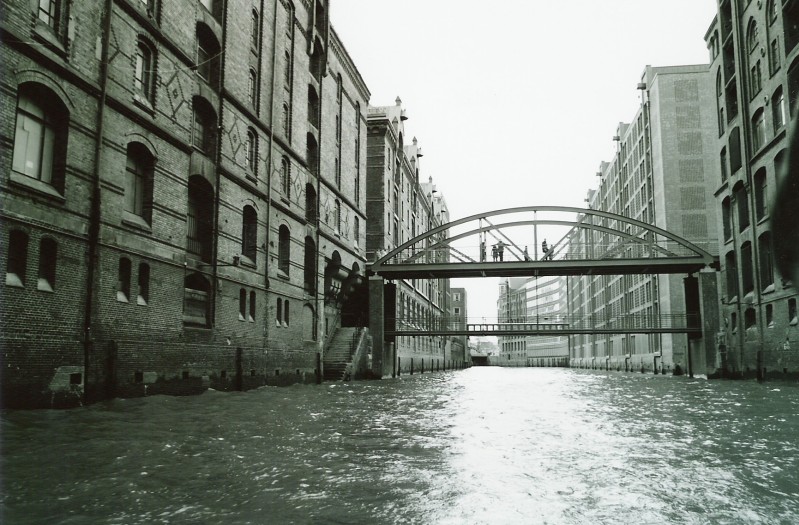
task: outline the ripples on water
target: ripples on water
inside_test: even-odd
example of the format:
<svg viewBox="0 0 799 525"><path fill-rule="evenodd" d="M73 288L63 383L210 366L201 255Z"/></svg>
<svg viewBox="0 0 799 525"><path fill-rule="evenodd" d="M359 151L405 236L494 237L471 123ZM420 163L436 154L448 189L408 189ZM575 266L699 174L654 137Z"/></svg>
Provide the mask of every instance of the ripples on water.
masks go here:
<svg viewBox="0 0 799 525"><path fill-rule="evenodd" d="M2 413L2 522L8 524L239 524L284 523L553 524L644 523L799 524L799 388L794 384L712 381L632 374L600 373L579 370L474 368L466 371L419 375L396 380L273 387L242 393L208 392L200 397L160 397L120 400L67 411L19 411Z"/></svg>

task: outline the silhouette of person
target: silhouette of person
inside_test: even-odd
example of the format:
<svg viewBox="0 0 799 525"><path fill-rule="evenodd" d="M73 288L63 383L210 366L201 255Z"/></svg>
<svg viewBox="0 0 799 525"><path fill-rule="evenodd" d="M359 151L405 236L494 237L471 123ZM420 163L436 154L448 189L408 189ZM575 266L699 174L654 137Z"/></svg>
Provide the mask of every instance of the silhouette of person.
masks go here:
<svg viewBox="0 0 799 525"><path fill-rule="evenodd" d="M546 260L549 252L548 245L546 239L544 239L541 244L543 255L543 259Z"/></svg>
<svg viewBox="0 0 799 525"><path fill-rule="evenodd" d="M503 261L504 248L505 244L501 241L500 240L497 244L497 249L498 257L499 261Z"/></svg>
<svg viewBox="0 0 799 525"><path fill-rule="evenodd" d="M486 250L485 241L481 241L480 244L480 261L485 263L486 259Z"/></svg>
<svg viewBox="0 0 799 525"><path fill-rule="evenodd" d="M498 257L498 250L497 245L493 245L492 248L492 257L494 262L496 262Z"/></svg>

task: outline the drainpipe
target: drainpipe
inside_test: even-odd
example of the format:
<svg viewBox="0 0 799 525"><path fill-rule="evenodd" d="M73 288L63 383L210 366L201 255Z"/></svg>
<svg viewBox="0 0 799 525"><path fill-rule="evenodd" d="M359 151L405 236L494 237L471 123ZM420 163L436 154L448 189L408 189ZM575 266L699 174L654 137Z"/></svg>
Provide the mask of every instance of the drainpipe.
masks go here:
<svg viewBox="0 0 799 525"><path fill-rule="evenodd" d="M227 5L225 5L223 11L221 53L219 64L218 94L219 98L217 115L218 115L216 134L216 150L214 155L215 179L214 218L214 240L211 257L212 263L212 289L211 312L210 318L212 328L215 324L215 317L218 281L218 269L219 263L218 259L219 243L219 219L221 179L221 172L219 168L221 160L223 118L225 83L225 62L227 15Z"/></svg>
<svg viewBox="0 0 799 525"><path fill-rule="evenodd" d="M112 0L106 0L103 9L103 31L99 81L100 93L95 127L97 131L94 152L94 173L90 211L88 238L86 293L84 312L84 343L83 402L87 402L87 394L91 352L93 340L92 328L95 286L97 271L98 248L100 232L101 204L100 178L102 155L102 146L104 134L104 113L107 95L108 60L111 26Z"/></svg>

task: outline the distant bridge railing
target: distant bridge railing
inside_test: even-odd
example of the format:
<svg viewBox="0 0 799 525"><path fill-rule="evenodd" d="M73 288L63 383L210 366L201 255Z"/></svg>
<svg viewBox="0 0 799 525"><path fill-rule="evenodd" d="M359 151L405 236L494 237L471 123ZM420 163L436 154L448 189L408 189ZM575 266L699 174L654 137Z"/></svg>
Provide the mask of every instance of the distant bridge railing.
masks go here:
<svg viewBox="0 0 799 525"><path fill-rule="evenodd" d="M532 316L523 320L515 320L476 318L468 319L452 317L428 318L405 318L389 319L387 325L396 327L385 331L386 335L403 336L448 335L484 335L507 336L540 335L615 334L640 333L693 333L701 331L699 314L670 314L654 315L634 313L608 316L594 315L550 315Z"/></svg>

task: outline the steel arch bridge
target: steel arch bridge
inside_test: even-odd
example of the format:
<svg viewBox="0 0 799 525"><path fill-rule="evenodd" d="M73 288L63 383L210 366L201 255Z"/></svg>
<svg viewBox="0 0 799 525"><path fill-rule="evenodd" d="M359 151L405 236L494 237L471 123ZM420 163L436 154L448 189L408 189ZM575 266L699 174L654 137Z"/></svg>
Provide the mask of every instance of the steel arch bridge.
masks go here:
<svg viewBox="0 0 799 525"><path fill-rule="evenodd" d="M555 206L530 206L497 210L473 215L441 225L411 239L388 253L377 258L368 268L368 274L386 279L427 278L490 277L643 274L689 274L705 268L719 269L719 257L711 252L711 241L692 242L668 231L632 218L600 210ZM545 252L539 249L540 228L558 229L567 232ZM503 246L503 260L487 260L488 238ZM517 240L521 231L522 237L532 241L532 253Z"/></svg>
<svg viewBox="0 0 799 525"><path fill-rule="evenodd" d="M390 361L396 362L396 349L391 344L398 335L489 335L561 335L595 333L686 333L703 338L706 352L711 352L712 326L718 315L715 299L715 274L719 267L717 249L711 240L689 241L681 236L650 224L628 217L600 210L555 206L530 206L495 210L462 218L434 228L413 238L387 253L372 254L374 262L368 265L370 325L374 343L372 369L377 378L391 372ZM670 320L668 325L661 319L640 320L629 316L611 319L563 319L555 323L482 323L462 324L454 328L445 318L434 324L412 319L396 319L386 317L386 305L391 309L393 287L385 282L403 279L426 279L644 274L691 274L699 272L699 299L704 319L699 319L700 307L696 304L677 321ZM553 245L539 248L539 241L554 232L558 240ZM502 248L501 253L489 258L489 246Z"/></svg>

